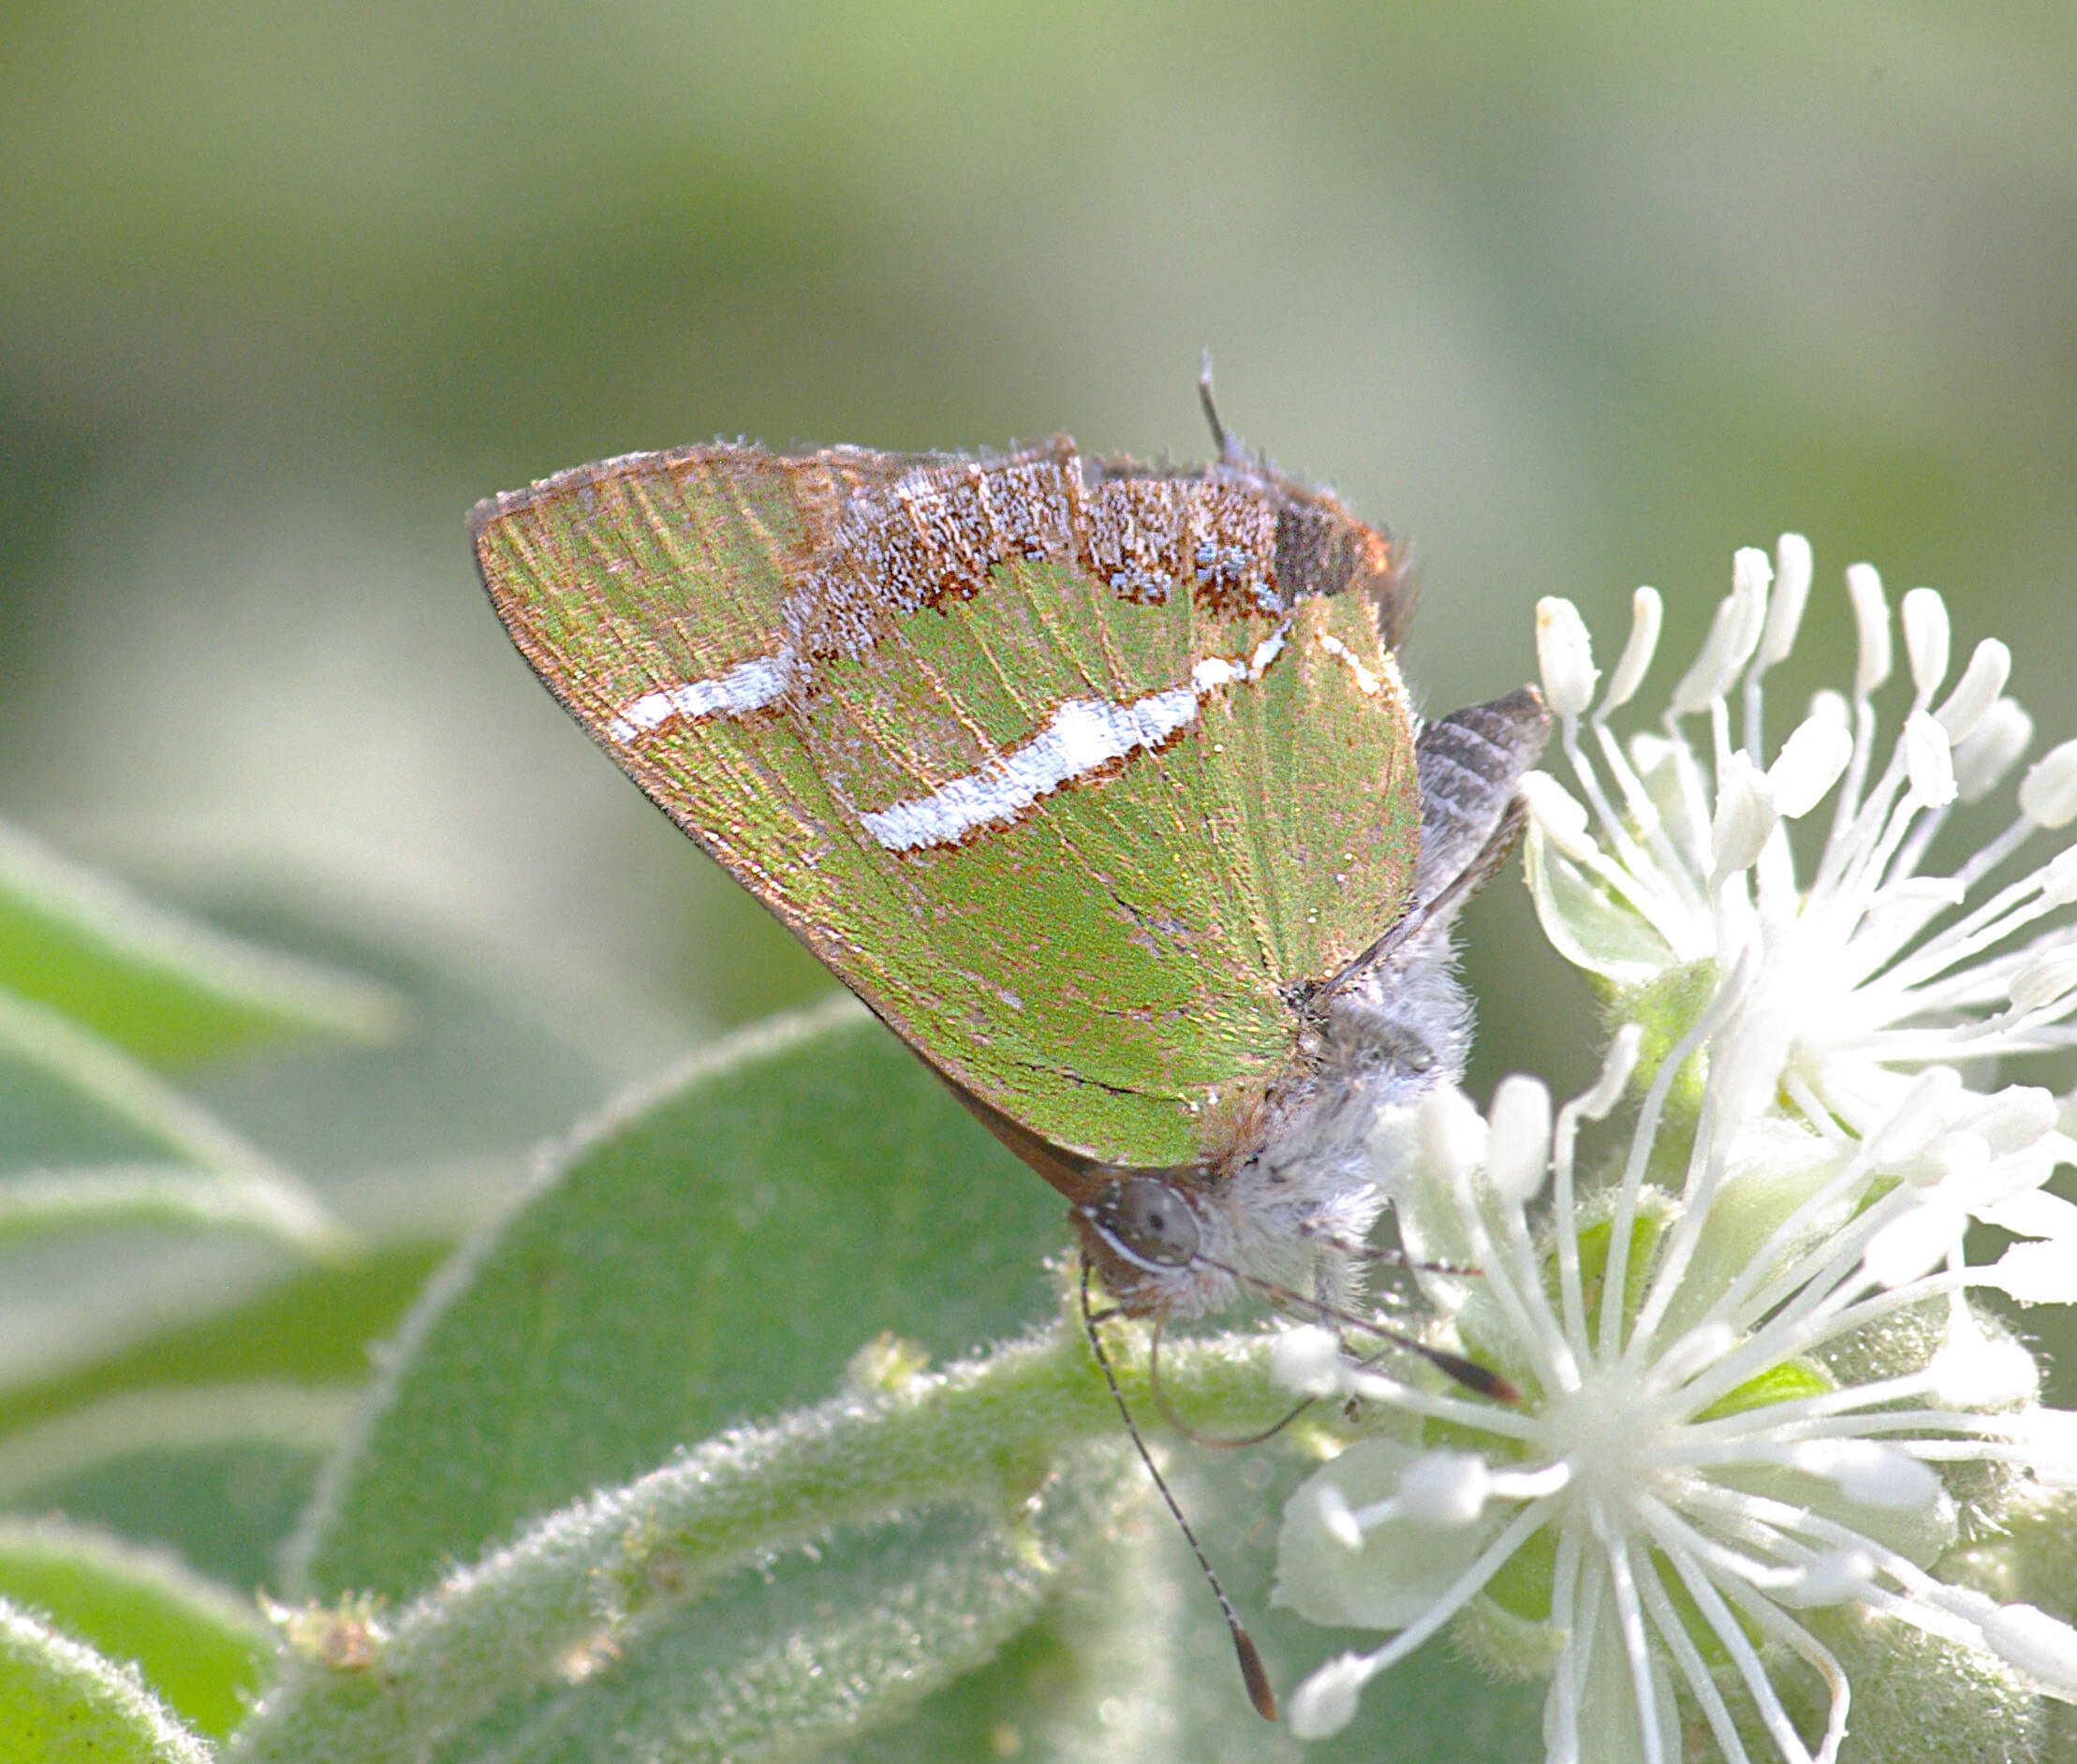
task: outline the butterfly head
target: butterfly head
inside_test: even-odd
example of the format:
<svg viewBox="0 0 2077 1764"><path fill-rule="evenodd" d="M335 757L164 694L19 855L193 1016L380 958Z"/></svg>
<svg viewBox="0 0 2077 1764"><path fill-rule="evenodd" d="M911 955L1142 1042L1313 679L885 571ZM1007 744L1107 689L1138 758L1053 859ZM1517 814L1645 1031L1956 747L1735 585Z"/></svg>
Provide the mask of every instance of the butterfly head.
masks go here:
<svg viewBox="0 0 2077 1764"><path fill-rule="evenodd" d="M1368 1125L1374 1110L1344 1081L1306 1083L1273 1109L1246 1111L1239 1120L1245 1131L1199 1161L1161 1169L1084 1164L1068 1196L1082 1253L1118 1308L1131 1315L1191 1318L1220 1311L1245 1293L1302 1308L1316 1296L1350 1297L1339 1245L1363 1240L1383 1204L1369 1171Z"/></svg>
<svg viewBox="0 0 2077 1764"><path fill-rule="evenodd" d="M1206 1257L1222 1238L1216 1213L1209 1204L1201 1172L1194 1169L1134 1169L1096 1168L1089 1170L1086 1196L1073 1206L1072 1214L1083 1256L1119 1308L1132 1315L1193 1314L1204 1308L1215 1292L1230 1291L1230 1276Z"/></svg>

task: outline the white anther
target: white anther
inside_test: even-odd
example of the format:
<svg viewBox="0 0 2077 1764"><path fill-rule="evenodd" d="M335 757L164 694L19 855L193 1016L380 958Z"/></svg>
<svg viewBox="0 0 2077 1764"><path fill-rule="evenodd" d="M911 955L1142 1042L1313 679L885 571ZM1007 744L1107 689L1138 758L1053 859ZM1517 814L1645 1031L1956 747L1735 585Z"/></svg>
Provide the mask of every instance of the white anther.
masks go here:
<svg viewBox="0 0 2077 1764"><path fill-rule="evenodd" d="M1980 640L1961 679L1936 714L1952 742L1959 743L1971 735L1999 698L2010 675L2011 655L2008 647L1996 639Z"/></svg>
<svg viewBox="0 0 2077 1764"><path fill-rule="evenodd" d="M1870 1239L1863 1257L1863 1270L1867 1277L1888 1290L1918 1279L1946 1260L1960 1245L1968 1215L1934 1190L1928 1192L1923 1200L1882 1226Z"/></svg>
<svg viewBox="0 0 2077 1764"><path fill-rule="evenodd" d="M1753 656L1760 641L1768 612L1768 592L1774 577L1774 566L1763 550L1748 546L1734 552L1732 599L1738 610L1738 622L1729 661L1732 671L1745 666Z"/></svg>
<svg viewBox="0 0 2077 1764"><path fill-rule="evenodd" d="M2040 1689L2063 1701L2077 1701L2077 1630L2030 1604L2005 1604L1981 1619L1982 1637L1993 1651L2033 1680Z"/></svg>
<svg viewBox="0 0 2077 1764"><path fill-rule="evenodd" d="M1580 1116L1599 1121L1622 1099L1637 1063L1642 1036L1642 1025L1631 1022L1621 1025L1612 1039L1598 1077L1594 1086L1576 1100L1574 1106Z"/></svg>
<svg viewBox="0 0 2077 1764"><path fill-rule="evenodd" d="M1340 1394L1344 1384L1341 1341L1333 1331L1318 1325L1298 1325L1281 1332L1271 1345L1270 1370L1272 1380L1281 1388L1297 1394L1319 1399Z"/></svg>
<svg viewBox="0 0 2077 1764"><path fill-rule="evenodd" d="M1915 693L1921 702L1928 701L1946 676L1951 661L1951 625L1948 611L1938 592L1927 587L1917 587L1905 594L1900 609L1907 653Z"/></svg>
<svg viewBox="0 0 2077 1764"><path fill-rule="evenodd" d="M2029 1149L2058 1126L2061 1111L2055 1096L2042 1086L2010 1085L1991 1095L1968 1118L1969 1128L1984 1138L1994 1156L2003 1158Z"/></svg>
<svg viewBox="0 0 2077 1764"><path fill-rule="evenodd" d="M1733 751L1718 780L1717 799L1712 827L1713 880L1717 882L1754 864L1779 820L1771 781L1743 752Z"/></svg>
<svg viewBox="0 0 2077 1764"><path fill-rule="evenodd" d="M1552 1103L1549 1091L1539 1079L1514 1074L1502 1080L1496 1090L1490 1111L1486 1152L1487 1180L1496 1196L1509 1205L1525 1206L1541 1188L1548 1167L1552 1126Z"/></svg>
<svg viewBox="0 0 2077 1764"><path fill-rule="evenodd" d="M1845 1549L1824 1554L1797 1568L1793 1578L1777 1590L1777 1596L1785 1603L1801 1608L1819 1607L1843 1603L1860 1596L1872 1585L1877 1566L1874 1557L1865 1550Z"/></svg>
<svg viewBox="0 0 2077 1764"><path fill-rule="evenodd" d="M1777 541L1775 583L1756 663L1762 670L1785 659L1794 645L1813 578L1813 557L1809 541L1800 534L1784 533Z"/></svg>
<svg viewBox="0 0 2077 1764"><path fill-rule="evenodd" d="M1959 1074L1952 1067L1937 1066L1925 1068L1914 1080L1901 1106L1875 1133L1865 1152L1870 1167L1878 1172L1893 1173L1909 1165L1935 1138L1944 1131L1955 1114L1963 1088Z"/></svg>
<svg viewBox="0 0 2077 1764"><path fill-rule="evenodd" d="M1678 716L1704 711L1712 701L1723 696L1737 667L1734 655L1741 639L1745 609L1735 596L1728 596L1718 603L1708 636L1700 653L1671 696L1672 708Z"/></svg>
<svg viewBox="0 0 2077 1764"><path fill-rule="evenodd" d="M1858 654L1854 684L1855 697L1863 698L1875 691L1888 679L1892 667L1892 646L1887 607L1878 573L1869 564L1860 563L1849 566L1845 576L1858 634Z"/></svg>
<svg viewBox="0 0 2077 1764"><path fill-rule="evenodd" d="M1842 725L1826 717L1811 716L1790 733L1768 772L1777 811L1785 818L1798 818L1817 805L1837 782L1851 758L1852 738Z"/></svg>
<svg viewBox="0 0 2077 1764"><path fill-rule="evenodd" d="M1983 715L1968 737L1958 743L1955 756L1959 799L1966 804L1980 801L1999 786L2031 743L2034 728L2032 718L2015 699L2001 697Z"/></svg>
<svg viewBox="0 0 2077 1764"><path fill-rule="evenodd" d="M1648 586L1641 586L1633 592L1631 625L1626 645L1610 680L1599 710L1604 716L1628 701L1636 692L1652 664L1663 620L1663 605L1657 591Z"/></svg>
<svg viewBox="0 0 2077 1764"><path fill-rule="evenodd" d="M1536 645L1544 697L1553 715L1570 718L1584 713L1591 703L1598 673L1592 661L1591 639L1586 626L1574 604L1561 596L1545 596L1536 606Z"/></svg>
<svg viewBox="0 0 2077 1764"><path fill-rule="evenodd" d="M2057 1240L2035 1240L2011 1243L1987 1271L1988 1281L2020 1304L2068 1304L2077 1300L2077 1257L2073 1257L2070 1242ZM1972 1391L1967 1399L1970 1406L1982 1406L1980 1395Z"/></svg>
<svg viewBox="0 0 2077 1764"><path fill-rule="evenodd" d="M1427 1452L1408 1465L1401 1476L1394 1502L1399 1515L1439 1526L1457 1527L1472 1523L1481 1515L1491 1490L1492 1476L1486 1462L1477 1454L1441 1450Z"/></svg>
<svg viewBox="0 0 2077 1764"><path fill-rule="evenodd" d="M2058 853L2040 870L2042 904L2051 908L2067 904L2077 898L2077 846L2070 846Z"/></svg>
<svg viewBox="0 0 2077 1764"><path fill-rule="evenodd" d="M2012 1010L2023 1015L2043 1010L2067 999L2077 987L2077 949L2065 948L2052 950L2034 959L2014 975L2008 986Z"/></svg>
<svg viewBox="0 0 2077 1764"><path fill-rule="evenodd" d="M1998 1424L2025 1449L2027 1467L2035 1478L2048 1488L2077 1488L2077 1411L2038 1406L2024 1411Z"/></svg>
<svg viewBox="0 0 2077 1764"><path fill-rule="evenodd" d="M1541 833L1565 857L1576 863L1590 863L1598 860L1600 854L1589 831L1590 822L1587 809L1548 772L1531 772L1521 780L1520 791Z"/></svg>
<svg viewBox="0 0 2077 1764"><path fill-rule="evenodd" d="M1318 1668L1303 1683L1291 1698L1287 1718L1294 1737L1304 1741L1328 1738L1346 1727L1358 1711L1361 1691L1372 1674L1365 1657L1352 1654L1343 1654Z"/></svg>
<svg viewBox="0 0 2077 1764"><path fill-rule="evenodd" d="M1925 1508L1936 1503L1942 1487L1938 1476L1927 1465L1899 1450L1869 1439L1837 1438L1806 1440L1790 1448L1788 1458L1794 1467L1830 1481L1850 1499L1864 1505L1892 1509Z"/></svg>
<svg viewBox="0 0 2077 1764"><path fill-rule="evenodd" d="M1960 1323L1952 1329L1925 1370L1936 1402L1946 1406L1967 1406L1987 1409L2033 1400L2039 1393L2040 1373L2027 1350L2008 1336L1989 1336L1963 1311Z"/></svg>
<svg viewBox="0 0 2077 1764"><path fill-rule="evenodd" d="M1340 1488L1331 1481L1322 1480L1318 1486L1316 1492L1317 1515L1322 1526L1333 1538L1352 1553L1359 1553L1363 1550L1364 1536L1362 1527Z"/></svg>
<svg viewBox="0 0 2077 1764"><path fill-rule="evenodd" d="M1922 711L1913 710L1907 718L1903 737L1907 772L1912 797L1924 807L1943 807L1954 801L1958 790L1950 739L1938 720Z"/></svg>
<svg viewBox="0 0 2077 1764"><path fill-rule="evenodd" d="M2031 767L2019 786L2018 799L2022 812L2039 826L2051 829L2062 827L2077 816L2077 739L2061 743Z"/></svg>

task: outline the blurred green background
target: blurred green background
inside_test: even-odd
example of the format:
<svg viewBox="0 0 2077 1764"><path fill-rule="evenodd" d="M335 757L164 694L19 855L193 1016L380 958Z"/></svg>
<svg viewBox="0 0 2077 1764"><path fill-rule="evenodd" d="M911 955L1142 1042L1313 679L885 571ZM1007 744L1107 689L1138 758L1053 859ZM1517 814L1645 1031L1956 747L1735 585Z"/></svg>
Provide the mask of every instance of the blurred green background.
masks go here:
<svg viewBox="0 0 2077 1764"><path fill-rule="evenodd" d="M1414 541L1425 585L1409 666L1431 709L1501 692L1531 671L1529 607L1553 591L1579 598L1613 652L1636 581L1669 593L1672 674L1727 582L1731 550L1796 526L1816 541L1823 586L1809 635L1845 632L1838 570L1856 556L1950 594L1959 650L1990 629L2011 639L2046 740L2077 728L2064 686L2077 535L2077 19L2068 5L1640 7L597 4L257 8L103 0L9 7L0 48L0 809L68 848L242 923L377 915L471 961L530 1023L583 1056L565 1093L487 1102L506 1140L545 1130L618 1079L829 982L570 728L508 649L474 582L462 518L477 496L592 457L714 435L965 448L1068 430L1094 448L1202 453L1191 379L1209 345L1231 426ZM1480 1078L1517 1064L1577 1073L1584 1019L1508 885L1477 909L1470 970L1486 996Z"/></svg>

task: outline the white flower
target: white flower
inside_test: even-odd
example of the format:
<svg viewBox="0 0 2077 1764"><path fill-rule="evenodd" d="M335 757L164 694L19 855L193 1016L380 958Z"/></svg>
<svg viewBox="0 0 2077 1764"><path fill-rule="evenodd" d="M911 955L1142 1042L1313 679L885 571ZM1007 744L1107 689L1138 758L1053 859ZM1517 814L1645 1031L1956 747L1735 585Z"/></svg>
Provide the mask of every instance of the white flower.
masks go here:
<svg viewBox="0 0 2077 1764"><path fill-rule="evenodd" d="M1965 1301L1970 1286L2015 1286L2001 1263L1970 1268L1938 1232L1928 1266L1881 1250L1901 1224L1956 1203L1950 1188L1986 1181L1984 1165L1925 1176L1911 1123L1853 1141L1823 1137L1792 1114L1740 1112L1714 1067L1687 1133L1669 1099L1680 1068L1737 1010L1736 978L1711 997L1687 1039L1657 1068L1608 1186L1584 1198L1576 1167L1581 1123L1604 1117L1624 1095L1640 1046L1634 1028L1617 1036L1600 1083L1555 1114L1533 1081L1510 1080L1483 1124L1461 1094L1446 1091L1389 1118L1407 1247L1456 1272L1422 1274L1459 1350L1502 1373L1524 1395L1510 1406L1339 1360L1338 1389L1426 1431L1363 1435L1309 1479L1287 1507L1275 1597L1318 1623L1396 1630L1375 1654L1339 1655L1292 1698L1293 1727L1315 1738L1347 1723L1366 1683L1457 1619L1552 1677L1544 1726L1552 1764L1674 1763L1684 1721L1704 1725L1724 1759L1833 1760L1849 1727L1851 1686L1834 1641L1842 1611L1857 1610L1971 1654L2021 1702L2030 1691L2077 1700L2077 1630L2016 1598L2002 1602L1930 1571L1961 1540L1964 1497L1981 1517L2015 1492L2077 1484L2077 1416L2040 1407L2032 1358ZM1309 1327L1281 1362L1292 1386L1318 1394L1330 1363L1322 1330ZM1685 1156L1678 1194L1644 1180L1672 1154ZM2077 1272L2065 1264L2049 1297L2077 1299ZM1991 1165L2028 1149L2005 1143Z"/></svg>
<svg viewBox="0 0 2077 1764"><path fill-rule="evenodd" d="M1700 962L1747 977L1733 1018L1717 1032L1715 1055L1762 1094L1778 1090L1823 1134L1863 1137L1894 1112L1917 1071L2077 1046L2077 931L2066 910L2077 898L2077 849L2062 848L2018 879L1992 882L2032 834L2077 820L2077 742L2053 751L2024 774L2014 821L1963 862L1929 871L1929 855L1953 806L1985 798L2019 761L2032 732L2028 717L2004 692L2011 656L1996 639L1981 641L1951 690L1949 615L1929 588L1905 595L1901 620L1912 697L1897 737L1884 747L1871 697L1893 671L1892 623L1877 573L1861 564L1847 572L1860 647L1850 695L1819 693L1805 719L1774 748L1765 741L1763 681L1792 646L1812 580L1809 547L1784 536L1775 570L1758 550L1743 551L1701 654L1674 687L1660 730L1619 741L1608 719L1630 701L1651 665L1662 612L1655 592L1638 590L1630 639L1598 704L1588 710L1595 675L1585 626L1567 602L1539 605L1539 649L1576 795L1548 774L1531 778L1527 872L1547 935L1569 960L1625 989L1638 989ZM1789 830L1833 798L1822 850L1797 859Z"/></svg>
<svg viewBox="0 0 2077 1764"><path fill-rule="evenodd" d="M1275 1596L1318 1623L1395 1631L1380 1648L1331 1660L1291 1699L1293 1728L1317 1737L1348 1722L1367 1683L1445 1627L1497 1663L1546 1672L1545 1752L1552 1764L1672 1764L1686 1756L1831 1764L1855 1722L1862 1757L2040 1757L2041 1696L2077 1703L2077 1557L2024 1539L2064 1536L2077 1521L2077 1414L2043 1406L2033 1356L1968 1295L1991 1289L2020 1304L2077 1301L2077 1208L2043 1186L2077 1152L2047 1091L1994 1081L1997 1059L2077 1046L2077 852L2061 851L2016 881L1991 882L2032 834L2077 820L2077 742L2037 762L2019 786L2019 817L1947 874L1924 873L1952 805L1986 796L2021 758L2031 727L2005 692L2010 655L1986 641L1950 691L1948 615L1928 589L1906 595L1900 624L1913 697L1897 739L1881 748L1870 698L1893 669L1893 623L1872 569L1847 572L1859 644L1850 698L1828 693L1775 749L1764 742L1762 679L1791 649L1810 585L1809 548L1786 537L1775 571L1748 550L1658 732L1619 742L1608 724L1647 674L1661 621L1657 596L1641 589L1629 641L1599 691L1586 627L1563 601L1539 605L1538 647L1577 795L1543 774L1530 780L1529 875L1548 934L1569 958L1613 983L1627 1015L1594 1089L1556 1111L1536 1080L1505 1081L1484 1118L1454 1090L1384 1117L1378 1155L1443 1345L1495 1371L1521 1398L1507 1404L1389 1372L1314 1324L1277 1351L1277 1374L1304 1395L1363 1398L1363 1426L1287 1507ZM1832 798L1830 831L1801 876L1789 827ZM2016 1239L1989 1261L1967 1256L1972 1219ZM1856 1724L1853 1682L1879 1687Z"/></svg>

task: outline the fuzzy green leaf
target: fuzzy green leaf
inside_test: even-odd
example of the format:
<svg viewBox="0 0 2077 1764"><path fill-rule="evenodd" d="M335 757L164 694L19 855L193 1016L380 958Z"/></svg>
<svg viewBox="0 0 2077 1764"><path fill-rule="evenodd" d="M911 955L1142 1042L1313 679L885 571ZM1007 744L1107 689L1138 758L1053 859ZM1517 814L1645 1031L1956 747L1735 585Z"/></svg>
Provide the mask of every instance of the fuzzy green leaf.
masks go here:
<svg viewBox="0 0 2077 1764"><path fill-rule="evenodd" d="M1039 1257L1065 1238L1059 1200L997 1147L914 1056L847 1001L741 1036L617 1108L592 1128L520 1209L439 1280L405 1331L361 1440L318 1503L302 1555L306 1591L409 1595L436 1570L592 1488L622 1481L726 1424L826 1395L860 1347L883 1330L950 1354L1045 1315L1053 1307Z"/></svg>
<svg viewBox="0 0 2077 1764"><path fill-rule="evenodd" d="M424 1244L401 1244L336 1263L311 1264L232 1308L160 1330L115 1355L0 1393L0 1437L122 1394L170 1387L213 1389L233 1381L277 1380L306 1386L331 1386L363 1379L368 1372L367 1344L391 1331L438 1261L438 1251Z"/></svg>
<svg viewBox="0 0 2077 1764"><path fill-rule="evenodd" d="M248 1755L255 1760L346 1755L376 1764L415 1757L429 1738L443 1759L530 1764L614 1753L709 1764L795 1752L891 1721L989 1658L1041 1613L1066 1571L1107 1533L1121 1499L1139 1491L1129 1464L1115 1449L1097 1453L1096 1463L1050 1480L1045 1499L1013 1525L957 1507L925 1506L900 1519L847 1532L728 1579L708 1597L679 1605L621 1631L602 1624L534 1684L448 1731L435 1699L407 1702L415 1726L395 1734L348 1697L395 1708L398 1701L380 1682L346 1684L334 1671L317 1681L331 1697L311 1698L308 1678L291 1678L289 1694L308 1724L267 1722Z"/></svg>
<svg viewBox="0 0 2077 1764"><path fill-rule="evenodd" d="M274 1554L306 1505L320 1464L346 1433L360 1392L353 1386L311 1390L289 1384L258 1384L128 1390L0 1438L0 1507L29 1513L54 1513L113 1532L129 1540L169 1548L189 1566L242 1592L276 1585Z"/></svg>
<svg viewBox="0 0 2077 1764"><path fill-rule="evenodd" d="M257 1609L185 1570L161 1552L141 1551L104 1534L52 1522L0 1521L0 1597L38 1612L65 1633L115 1660L133 1662L155 1693L200 1732L221 1738L236 1726L273 1652L273 1638Z"/></svg>
<svg viewBox="0 0 2077 1764"><path fill-rule="evenodd" d="M631 1725L656 1739L658 1757L745 1757L886 1715L983 1658L1037 1614L1084 1548L1110 1536L1123 1504L1145 1489L1079 1333L1059 1326L1046 1334L882 1390L843 1394L767 1428L735 1430L680 1454L647 1475L560 1510L398 1610L361 1598L305 1612L289 1631L297 1663L241 1739L242 1755L266 1760L319 1756L357 1760L586 1756ZM1177 1400L1256 1426L1282 1405L1266 1378L1261 1337L1175 1344L1163 1378ZM1147 1401L1144 1360L1135 1357L1122 1371L1130 1395Z"/></svg>
<svg viewBox="0 0 2077 1764"><path fill-rule="evenodd" d="M271 1176L200 1172L176 1165L121 1165L0 1177L0 1252L37 1239L140 1226L197 1231L231 1231L273 1239L299 1250L331 1247L336 1235L304 1186Z"/></svg>
<svg viewBox="0 0 2077 1764"><path fill-rule="evenodd" d="M124 1124L144 1142L183 1164L223 1174L291 1180L227 1124L166 1082L121 1047L51 1007L0 990L0 1056L52 1077L83 1100Z"/></svg>
<svg viewBox="0 0 2077 1764"><path fill-rule="evenodd" d="M135 1675L0 1599L0 1764L210 1764L209 1747L145 1690Z"/></svg>
<svg viewBox="0 0 2077 1764"><path fill-rule="evenodd" d="M251 1042L299 1033L376 1040L394 1032L404 1017L401 1003L385 989L363 979L250 944L140 897L112 878L66 860L14 829L0 824L0 988L48 1006L140 1059L158 1066L203 1058Z"/></svg>

